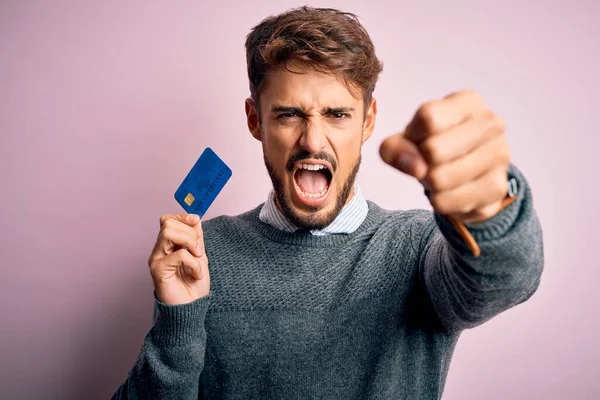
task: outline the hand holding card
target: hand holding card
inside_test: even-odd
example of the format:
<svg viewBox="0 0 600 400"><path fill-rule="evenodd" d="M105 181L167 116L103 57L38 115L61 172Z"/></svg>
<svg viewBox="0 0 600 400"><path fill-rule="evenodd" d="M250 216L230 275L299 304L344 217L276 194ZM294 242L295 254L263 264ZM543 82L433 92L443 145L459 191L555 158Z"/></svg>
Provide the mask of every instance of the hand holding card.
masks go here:
<svg viewBox="0 0 600 400"><path fill-rule="evenodd" d="M171 305L186 304L205 296L210 292L210 277L208 267L208 260L204 247L204 237L201 223L201 219L231 176L231 169L208 147L196 162L175 193L174 197L187 213L173 214L166 214L160 217L160 231L154 248L148 260L156 294L159 301Z"/></svg>
<svg viewBox="0 0 600 400"><path fill-rule="evenodd" d="M207 295L210 290L210 277L208 269L208 259L204 249L204 239L199 216L192 214L182 213L180 214L164 214L160 219L160 231L156 243L148 261L157 299L165 304L176 305L189 303Z"/></svg>

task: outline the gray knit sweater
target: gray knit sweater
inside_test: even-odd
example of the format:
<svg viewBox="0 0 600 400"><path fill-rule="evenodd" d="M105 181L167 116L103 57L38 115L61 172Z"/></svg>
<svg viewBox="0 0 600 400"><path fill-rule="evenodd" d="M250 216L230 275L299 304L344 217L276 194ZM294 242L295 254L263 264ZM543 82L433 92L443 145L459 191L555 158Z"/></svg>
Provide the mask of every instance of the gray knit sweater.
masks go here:
<svg viewBox="0 0 600 400"><path fill-rule="evenodd" d="M312 236L308 234L282 232L259 220L260 206L239 216L222 216L203 222L206 251L210 262L211 293L189 304L172 306L155 301L154 323L146 335L138 357L127 377L112 399L440 399L455 345L461 331L481 324L498 314L527 300L538 288L543 268L543 244L541 227L533 206L531 191L522 173L512 164L508 173L517 179L520 189L517 200L496 216L482 223L467 225L481 249L480 257L473 257L450 223L438 213L422 209L386 211L369 200L369 214L358 230L348 235Z"/></svg>

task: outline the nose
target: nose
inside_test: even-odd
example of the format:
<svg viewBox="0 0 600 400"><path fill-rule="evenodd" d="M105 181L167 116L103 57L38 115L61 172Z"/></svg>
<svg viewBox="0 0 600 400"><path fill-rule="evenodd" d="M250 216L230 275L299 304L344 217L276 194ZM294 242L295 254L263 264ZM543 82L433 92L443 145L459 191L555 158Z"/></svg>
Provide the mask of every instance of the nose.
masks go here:
<svg viewBox="0 0 600 400"><path fill-rule="evenodd" d="M327 139L325 130L323 126L317 121L308 121L303 127L302 136L300 137L299 144L302 149L312 154L320 152L327 144Z"/></svg>

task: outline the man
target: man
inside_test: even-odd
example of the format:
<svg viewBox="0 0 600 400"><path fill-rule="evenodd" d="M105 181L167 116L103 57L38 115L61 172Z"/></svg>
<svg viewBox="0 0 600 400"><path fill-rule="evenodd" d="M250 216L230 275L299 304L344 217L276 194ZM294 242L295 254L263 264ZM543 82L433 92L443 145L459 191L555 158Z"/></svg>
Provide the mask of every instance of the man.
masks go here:
<svg viewBox="0 0 600 400"><path fill-rule="evenodd" d="M200 223L198 215L166 214L160 218L160 233L148 261L155 288L155 321L129 374L113 399L440 399L458 335L529 299L539 286L543 265L542 231L533 206L531 191L522 173L511 162L502 122L474 92L464 91L422 104L405 130L384 140L379 151L384 162L421 181L434 210L388 211L365 199L355 181L361 158L361 146L372 135L378 108L372 94L382 68L368 35L353 15L333 10L302 8L265 19L250 32L246 44L251 97L244 103L250 132L263 145L264 161L274 186L265 203L239 216L222 216Z"/></svg>

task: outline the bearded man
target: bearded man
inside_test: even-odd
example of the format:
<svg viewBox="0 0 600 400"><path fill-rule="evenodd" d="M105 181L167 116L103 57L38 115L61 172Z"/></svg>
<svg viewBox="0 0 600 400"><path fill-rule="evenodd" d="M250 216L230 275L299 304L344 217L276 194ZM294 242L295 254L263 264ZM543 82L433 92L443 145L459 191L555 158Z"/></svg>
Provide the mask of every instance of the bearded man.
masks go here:
<svg viewBox="0 0 600 400"><path fill-rule="evenodd" d="M534 209L530 188L521 171L512 163L501 118L488 108L476 91L462 91L422 104L404 130L385 139L379 151L384 162L421 182L434 210L385 210L364 197L356 180L361 160L361 149L374 130L377 108L373 92L382 67L369 36L354 15L336 10L304 7L266 18L249 33L246 44L250 96L244 104L250 134L263 145L264 161L274 187L264 203L238 216L221 216L201 222L196 214L166 214L160 217L160 233L148 261L154 285L155 304L154 323L147 334L137 360L113 399L441 399L454 347L462 331L477 326L530 298L538 288L543 268L542 230Z"/></svg>

